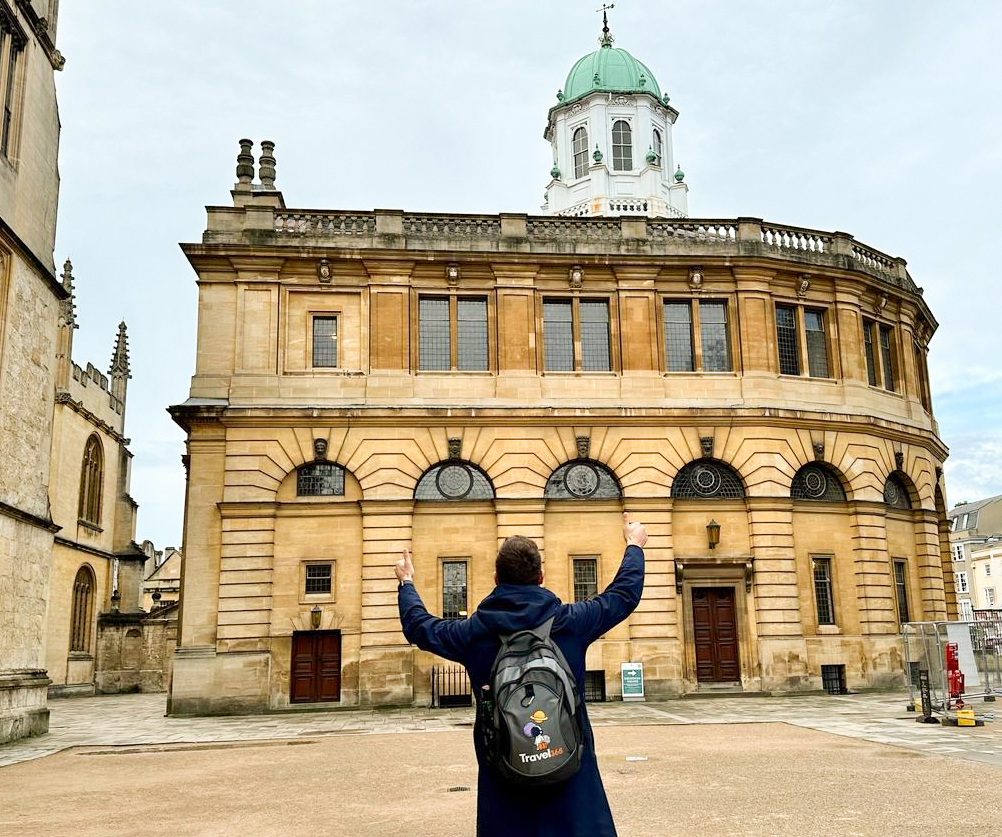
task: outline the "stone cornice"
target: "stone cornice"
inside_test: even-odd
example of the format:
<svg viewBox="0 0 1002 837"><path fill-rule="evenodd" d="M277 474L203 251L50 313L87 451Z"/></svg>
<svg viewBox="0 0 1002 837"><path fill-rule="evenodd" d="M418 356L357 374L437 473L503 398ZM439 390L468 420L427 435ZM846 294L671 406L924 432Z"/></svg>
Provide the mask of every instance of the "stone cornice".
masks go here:
<svg viewBox="0 0 1002 837"><path fill-rule="evenodd" d="M115 441L124 446L128 445L131 441L113 428L106 422L84 406L82 402L75 401L68 391L58 390L55 395L55 403L65 405L82 416L93 425L108 435Z"/></svg>
<svg viewBox="0 0 1002 837"><path fill-rule="evenodd" d="M65 64L65 59L55 46L50 33L47 19L38 15L32 5L30 0L17 0L17 5L28 21L39 44L45 53L54 70L61 71Z"/></svg>
<svg viewBox="0 0 1002 837"><path fill-rule="evenodd" d="M20 521L28 524L54 533L60 531L61 527L53 522L51 519L43 518L22 510L12 505L0 501L0 514Z"/></svg>
<svg viewBox="0 0 1002 837"><path fill-rule="evenodd" d="M115 559L127 561L138 560L145 560L147 556L142 551L134 542L130 542L128 549L111 552L77 542L65 537L57 536L54 539L57 544L98 557L110 560Z"/></svg>

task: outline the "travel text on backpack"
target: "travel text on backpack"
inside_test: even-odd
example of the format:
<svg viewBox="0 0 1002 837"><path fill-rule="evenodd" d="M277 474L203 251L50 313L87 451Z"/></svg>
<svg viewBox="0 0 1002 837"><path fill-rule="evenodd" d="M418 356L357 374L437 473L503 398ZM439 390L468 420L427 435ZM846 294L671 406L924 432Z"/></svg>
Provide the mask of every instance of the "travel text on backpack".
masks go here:
<svg viewBox="0 0 1002 837"><path fill-rule="evenodd" d="M585 743L580 718L581 702L575 679L562 653L550 638L553 618L541 626L501 637L501 646L492 668L489 689L485 687L478 703L484 745L491 764L507 781L524 786L540 786L562 782L575 774L579 768Z"/></svg>

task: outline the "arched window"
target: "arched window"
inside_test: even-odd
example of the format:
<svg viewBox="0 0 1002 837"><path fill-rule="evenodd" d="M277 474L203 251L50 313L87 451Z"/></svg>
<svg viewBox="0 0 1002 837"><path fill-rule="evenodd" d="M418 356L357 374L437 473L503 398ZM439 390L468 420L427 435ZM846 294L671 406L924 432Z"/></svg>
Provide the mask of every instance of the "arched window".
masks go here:
<svg viewBox="0 0 1002 837"><path fill-rule="evenodd" d="M571 500L591 500L618 499L623 495L617 479L611 470L601 463L588 459L576 459L558 466L550 476L544 490L544 497L548 499Z"/></svg>
<svg viewBox="0 0 1002 837"><path fill-rule="evenodd" d="M900 474L896 473L891 473L886 480L883 494L885 503L891 508L902 510L910 510L912 507L910 492L904 480Z"/></svg>
<svg viewBox="0 0 1002 837"><path fill-rule="evenodd" d="M615 171L632 171L633 167L632 148L632 132L630 124L624 120L617 120L614 124L612 129L613 147L613 167Z"/></svg>
<svg viewBox="0 0 1002 837"><path fill-rule="evenodd" d="M78 514L78 518L96 526L100 525L101 517L103 478L103 450L100 439L97 434L92 434L88 439L85 446L82 467Z"/></svg>
<svg viewBox="0 0 1002 837"><path fill-rule="evenodd" d="M317 461L301 466L297 472L297 496L343 496L345 492L345 470L340 465L324 461Z"/></svg>
<svg viewBox="0 0 1002 837"><path fill-rule="evenodd" d="M582 126L576 129L573 133L573 171L575 179L586 176L588 165L588 136L586 128Z"/></svg>
<svg viewBox="0 0 1002 837"><path fill-rule="evenodd" d="M706 458L689 463L680 470L672 483L671 496L676 499L739 499L745 496L744 488L740 476L728 465L717 460Z"/></svg>
<svg viewBox="0 0 1002 837"><path fill-rule="evenodd" d="M657 129L653 129L653 137L652 148L655 158L653 162L654 165L661 166L663 157L663 141L661 132Z"/></svg>
<svg viewBox="0 0 1002 837"><path fill-rule="evenodd" d="M819 463L810 463L803 466L794 476L791 487L791 497L795 500L802 500L836 502L842 502L847 501L845 491L838 476L826 465Z"/></svg>
<svg viewBox="0 0 1002 837"><path fill-rule="evenodd" d="M491 500L496 496L490 479L480 468L463 460L455 459L440 463L427 470L417 483L414 496L415 500L442 501L468 501Z"/></svg>
<svg viewBox="0 0 1002 837"><path fill-rule="evenodd" d="M93 572L86 565L80 567L75 577L72 595L70 641L70 652L88 652L90 648L90 632L95 584Z"/></svg>

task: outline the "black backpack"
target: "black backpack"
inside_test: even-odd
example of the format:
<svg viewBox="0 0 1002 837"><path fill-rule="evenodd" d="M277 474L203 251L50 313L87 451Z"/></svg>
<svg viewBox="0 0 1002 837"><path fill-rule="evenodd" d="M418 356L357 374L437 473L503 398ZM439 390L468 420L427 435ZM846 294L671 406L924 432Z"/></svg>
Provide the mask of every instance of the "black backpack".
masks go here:
<svg viewBox="0 0 1002 837"><path fill-rule="evenodd" d="M485 752L491 764L502 777L511 783L525 787L538 787L562 782L574 775L580 767L585 741L581 720L581 702L575 678L562 653L549 636L553 622L552 618L539 627L500 637L501 647L492 666L489 686L484 687L478 699L478 710Z"/></svg>

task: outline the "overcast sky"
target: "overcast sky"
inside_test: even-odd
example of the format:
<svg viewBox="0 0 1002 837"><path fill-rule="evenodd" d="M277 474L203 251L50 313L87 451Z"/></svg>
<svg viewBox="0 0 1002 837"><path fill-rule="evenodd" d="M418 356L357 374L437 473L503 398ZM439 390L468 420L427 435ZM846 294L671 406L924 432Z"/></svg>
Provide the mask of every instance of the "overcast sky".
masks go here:
<svg viewBox="0 0 1002 837"><path fill-rule="evenodd" d="M196 280L177 243L201 240L206 205L229 203L239 137L275 141L279 186L289 207L466 212L537 212L553 159L542 134L547 112L574 61L597 47L599 0L510 0L506 2L275 0L78 0L61 4L58 45L68 61L57 79L62 127L57 265L70 255L75 266L78 318L73 360L107 369L119 320L128 322L133 367L125 429L134 455L132 493L140 505L137 539L180 546L183 502L183 436L164 409L185 400L195 360ZM690 214L699 217L759 216L774 222L848 232L879 250L904 257L941 327L930 345L934 408L951 455L946 467L949 504L1002 493L1002 342L998 244L1002 222L1002 112L997 106L1002 80L1002 5L915 1L795 3L763 0L675 0L659 3L618 0L609 21L617 43L648 65L681 114L673 132L676 156L688 178Z"/></svg>

